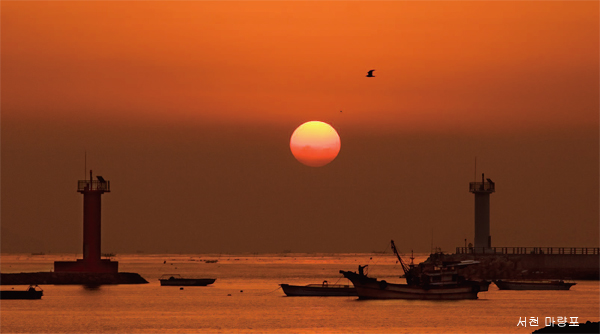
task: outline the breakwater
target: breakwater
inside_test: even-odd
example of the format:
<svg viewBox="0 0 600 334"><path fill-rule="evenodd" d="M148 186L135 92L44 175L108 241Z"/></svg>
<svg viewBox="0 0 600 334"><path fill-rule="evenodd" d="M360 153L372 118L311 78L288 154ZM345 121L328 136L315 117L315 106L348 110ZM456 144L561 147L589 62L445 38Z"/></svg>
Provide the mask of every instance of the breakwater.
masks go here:
<svg viewBox="0 0 600 334"><path fill-rule="evenodd" d="M67 273L45 272L31 272L29 273L4 273L0 274L0 285L28 285L35 284L40 285L44 284L63 285L99 285L122 284L142 284L149 283L143 277L136 273L121 272L117 273Z"/></svg>
<svg viewBox="0 0 600 334"><path fill-rule="evenodd" d="M439 253L433 254L424 262L424 266L430 266L436 263L473 260L480 264L463 268L461 274L475 278L491 280L498 279L555 279L600 280L600 256L597 252L593 254L571 254L567 253L551 254L547 252L529 253L502 253L468 253L446 254Z"/></svg>

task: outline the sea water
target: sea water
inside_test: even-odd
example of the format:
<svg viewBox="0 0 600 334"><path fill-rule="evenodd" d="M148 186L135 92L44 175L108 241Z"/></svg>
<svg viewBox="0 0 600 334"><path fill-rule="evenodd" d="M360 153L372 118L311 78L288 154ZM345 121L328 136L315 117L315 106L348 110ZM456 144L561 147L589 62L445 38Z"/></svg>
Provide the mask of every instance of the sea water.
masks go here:
<svg viewBox="0 0 600 334"><path fill-rule="evenodd" d="M442 301L389 300L359 300L355 297L286 297L278 285L282 283L301 285L316 283L348 283L338 270L356 270L358 265L368 264L368 275L392 282L404 283L401 267L393 256L378 254L277 254L139 255L117 255L120 271L140 273L150 284L91 287L62 285L42 285L44 295L41 300L2 300L0 308L1 333L16 333L530 333L564 317L565 326L600 320L599 281L580 281L568 291L500 291L493 283L487 292L480 292L478 300ZM3 273L41 271L51 271L54 260L75 260L77 255L2 255L1 269ZM218 279L214 284L204 287L162 287L157 279L165 273ZM2 286L2 289L25 289L25 286ZM425 260L426 254L418 254L415 263Z"/></svg>

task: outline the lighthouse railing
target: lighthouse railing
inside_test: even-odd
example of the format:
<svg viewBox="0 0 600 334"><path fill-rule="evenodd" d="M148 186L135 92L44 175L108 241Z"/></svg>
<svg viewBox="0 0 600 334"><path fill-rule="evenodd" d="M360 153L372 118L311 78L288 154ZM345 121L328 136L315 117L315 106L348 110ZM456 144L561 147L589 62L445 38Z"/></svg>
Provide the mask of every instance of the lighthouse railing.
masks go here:
<svg viewBox="0 0 600 334"><path fill-rule="evenodd" d="M90 180L79 180L78 183L78 192L89 191L99 191L110 192L110 181Z"/></svg>
<svg viewBox="0 0 600 334"><path fill-rule="evenodd" d="M469 187L469 191L472 192L482 191L495 192L495 183L485 182L470 182Z"/></svg>

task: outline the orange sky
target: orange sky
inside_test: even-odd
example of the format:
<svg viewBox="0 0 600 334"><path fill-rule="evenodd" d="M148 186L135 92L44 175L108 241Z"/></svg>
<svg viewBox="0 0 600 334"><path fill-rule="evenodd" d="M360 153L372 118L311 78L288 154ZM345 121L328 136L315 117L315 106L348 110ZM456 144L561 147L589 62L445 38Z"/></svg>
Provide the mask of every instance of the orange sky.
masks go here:
<svg viewBox="0 0 600 334"><path fill-rule="evenodd" d="M2 2L2 73L5 117L61 117L81 121L81 112L136 122L141 120L265 122L280 123L308 118L325 119L352 124L364 123L414 129L474 130L492 123L495 129L522 128L576 127L598 122L598 100L586 98L598 92L598 4L594 2L532 2L528 1L468 2L204 2ZM376 80L364 80L368 69L376 69ZM338 110L346 111L341 121Z"/></svg>
<svg viewBox="0 0 600 334"><path fill-rule="evenodd" d="M492 198L492 241L497 246L598 246L598 173L600 4L595 1L437 1L339 2L119 1L1 1L2 251L81 251L81 199L74 182L83 177L83 154L88 151L88 168L112 181L114 191L103 198L103 250L116 252L313 251L380 251L392 236L400 246L428 252L433 230L437 244L449 251L473 236L473 202L466 184L474 178L474 156L478 156L478 170L495 180L497 191ZM327 122L339 132L342 150L334 161L321 169L303 166L294 159L288 146L293 129L311 119ZM364 78L372 68L376 78Z"/></svg>

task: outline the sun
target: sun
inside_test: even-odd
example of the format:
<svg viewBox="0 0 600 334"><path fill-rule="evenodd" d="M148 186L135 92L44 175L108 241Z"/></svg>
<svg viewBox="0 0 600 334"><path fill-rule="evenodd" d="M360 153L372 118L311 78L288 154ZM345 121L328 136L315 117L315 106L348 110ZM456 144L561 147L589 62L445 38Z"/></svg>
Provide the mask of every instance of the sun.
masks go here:
<svg viewBox="0 0 600 334"><path fill-rule="evenodd" d="M321 167L333 161L337 156L340 150L340 137L334 128L329 124L319 121L309 121L299 126L293 133L290 140L290 149L295 158L304 165L312 167Z"/></svg>

